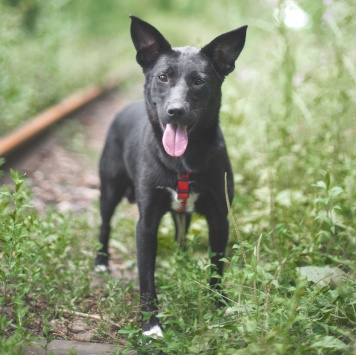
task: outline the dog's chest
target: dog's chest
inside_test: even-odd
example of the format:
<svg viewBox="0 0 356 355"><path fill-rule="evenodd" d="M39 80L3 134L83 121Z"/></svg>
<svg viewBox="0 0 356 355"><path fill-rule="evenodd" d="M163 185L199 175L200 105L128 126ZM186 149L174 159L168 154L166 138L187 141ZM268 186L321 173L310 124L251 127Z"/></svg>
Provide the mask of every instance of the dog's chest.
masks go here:
<svg viewBox="0 0 356 355"><path fill-rule="evenodd" d="M198 199L200 195L199 193L189 193L189 196L185 199L179 198L179 196L178 192L171 188L168 187L164 188L170 193L170 205L172 210L178 212L185 212L190 213L195 212L195 204Z"/></svg>
<svg viewBox="0 0 356 355"><path fill-rule="evenodd" d="M173 211L183 213L189 213L196 212L196 202L198 201L201 192L199 186L195 180L192 181L190 173L184 173L182 174L178 174L176 182L173 186L175 185L175 188L171 186L160 186L157 188L165 190L168 194L170 209Z"/></svg>

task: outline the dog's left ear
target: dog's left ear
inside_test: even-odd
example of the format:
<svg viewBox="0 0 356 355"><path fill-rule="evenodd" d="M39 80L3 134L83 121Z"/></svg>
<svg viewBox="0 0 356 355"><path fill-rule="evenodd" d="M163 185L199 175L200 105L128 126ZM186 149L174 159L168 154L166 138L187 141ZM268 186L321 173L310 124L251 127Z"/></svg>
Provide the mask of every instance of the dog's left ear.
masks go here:
<svg viewBox="0 0 356 355"><path fill-rule="evenodd" d="M135 47L137 52L136 59L139 64L143 67L146 67L154 63L159 56L164 53L170 52L172 49L169 43L157 29L148 23L142 20L135 16L130 15L131 21L131 36Z"/></svg>
<svg viewBox="0 0 356 355"><path fill-rule="evenodd" d="M212 41L207 45L201 49L201 52L211 59L217 72L223 77L224 77L233 71L235 67L235 62L242 50L244 46L246 37L247 26L243 26L237 29L223 34L219 36Z"/></svg>

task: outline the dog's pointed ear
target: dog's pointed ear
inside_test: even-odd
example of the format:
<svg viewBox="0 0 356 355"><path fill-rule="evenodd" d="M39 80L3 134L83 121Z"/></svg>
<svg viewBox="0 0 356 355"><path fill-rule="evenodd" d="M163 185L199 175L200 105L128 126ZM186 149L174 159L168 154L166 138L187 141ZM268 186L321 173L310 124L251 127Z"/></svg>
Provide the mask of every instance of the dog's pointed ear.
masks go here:
<svg viewBox="0 0 356 355"><path fill-rule="evenodd" d="M149 66L157 59L159 55L172 51L171 45L169 43L157 29L148 23L142 20L137 17L131 15L131 37L137 52L136 59L139 64L143 67Z"/></svg>
<svg viewBox="0 0 356 355"><path fill-rule="evenodd" d="M223 34L219 36L212 41L207 45L201 49L201 52L205 54L212 61L215 68L218 73L223 77L224 77L233 71L235 67L235 62L242 50L244 46L246 37L247 26L243 26L237 29Z"/></svg>

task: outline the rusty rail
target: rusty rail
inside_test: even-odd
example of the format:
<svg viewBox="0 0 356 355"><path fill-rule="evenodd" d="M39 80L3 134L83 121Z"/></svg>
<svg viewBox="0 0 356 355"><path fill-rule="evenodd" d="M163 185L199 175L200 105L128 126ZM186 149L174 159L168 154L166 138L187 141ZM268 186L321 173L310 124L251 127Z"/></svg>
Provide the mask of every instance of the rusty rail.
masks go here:
<svg viewBox="0 0 356 355"><path fill-rule="evenodd" d="M107 92L114 89L120 84L121 80L113 79L108 81L106 85L100 86L92 85L73 94L34 117L26 124L21 127L17 130L1 138L0 139L0 157L5 156L49 127L80 108Z"/></svg>

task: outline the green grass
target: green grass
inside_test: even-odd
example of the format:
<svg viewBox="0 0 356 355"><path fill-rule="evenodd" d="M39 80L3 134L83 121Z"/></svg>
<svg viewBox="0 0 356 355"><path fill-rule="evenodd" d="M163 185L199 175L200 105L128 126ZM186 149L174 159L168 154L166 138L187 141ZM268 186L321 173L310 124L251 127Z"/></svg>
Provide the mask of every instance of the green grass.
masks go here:
<svg viewBox="0 0 356 355"><path fill-rule="evenodd" d="M221 121L235 173L235 199L231 208L231 229L226 271L223 279L224 289L231 301L229 315L213 307L213 294L207 289L210 270L207 254L208 249L206 224L198 217L194 218L188 238L188 252L182 256L172 242L173 226L168 216L163 219L159 239L157 279L160 301L160 319L166 331L163 340L148 340L142 337L138 322L137 282L111 279L103 291L91 290L89 272L96 247L98 216L61 215L53 209L41 217L30 207L31 197L20 176L15 174L13 187L1 187L0 202L0 257L2 265L0 276L0 349L5 353L19 353L18 346L33 340L36 335L52 339L50 320L61 318L63 309L88 312L85 301L89 298L95 301L102 320L94 325L99 340L120 342L143 353L158 353L159 349L175 354L348 354L356 352L356 296L355 267L356 253L355 222L356 218L355 61L356 50L353 37L356 16L352 1L344 0L330 3L300 1L313 20L309 28L296 31L277 25L272 18L273 8L261 1L254 5L240 5L227 1L221 2L225 7L220 8L210 1L197 22L215 26L193 36L193 44L201 45L215 34L246 23L250 24L246 46L234 72L225 82ZM197 24L191 25L199 10L199 0L188 6L184 1L174 2L156 2L161 7L146 14L138 8L138 14L156 24L171 40L174 30L167 19L175 23L190 8L186 29L200 28ZM134 267L134 220L128 216L115 221L116 231L113 242L116 257ZM42 332L34 335L29 324L35 319L43 319ZM179 45L190 36L184 31L176 38ZM332 280L324 277L331 269L337 274ZM121 205L118 213L124 216L129 206ZM121 329L113 334L112 323L120 324Z"/></svg>

